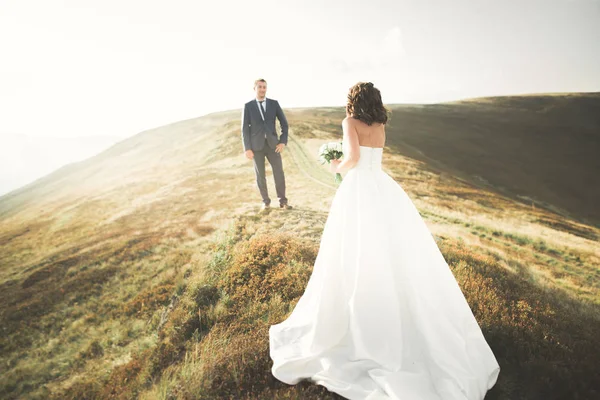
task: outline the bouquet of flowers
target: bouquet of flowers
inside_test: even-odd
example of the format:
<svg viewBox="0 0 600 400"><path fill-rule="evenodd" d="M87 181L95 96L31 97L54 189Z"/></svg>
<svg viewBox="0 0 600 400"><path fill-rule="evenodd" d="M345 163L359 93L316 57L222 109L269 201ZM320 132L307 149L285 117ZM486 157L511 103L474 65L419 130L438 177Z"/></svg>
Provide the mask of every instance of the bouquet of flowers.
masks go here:
<svg viewBox="0 0 600 400"><path fill-rule="evenodd" d="M331 143L326 143L321 146L319 150L319 158L322 164L326 163L331 163L331 160L341 158L343 155L342 146L342 142L329 142ZM335 177L334 179L336 183L340 183L342 181L342 177L340 173L336 173Z"/></svg>

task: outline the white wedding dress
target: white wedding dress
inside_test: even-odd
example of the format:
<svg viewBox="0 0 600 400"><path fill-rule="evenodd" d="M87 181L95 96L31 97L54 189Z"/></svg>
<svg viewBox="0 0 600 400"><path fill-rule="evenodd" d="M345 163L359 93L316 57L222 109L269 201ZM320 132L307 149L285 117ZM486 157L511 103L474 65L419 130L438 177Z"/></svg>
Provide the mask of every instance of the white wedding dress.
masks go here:
<svg viewBox="0 0 600 400"><path fill-rule="evenodd" d="M483 399L486 393L496 382L499 372L499 365L434 239L413 203L401 186L381 169L383 148L360 146L360 158L356 166L348 171L335 194L322 235L319 252L304 293L287 319L269 328L272 375L291 386L306 378L329 389L348 399L446 400Z"/></svg>

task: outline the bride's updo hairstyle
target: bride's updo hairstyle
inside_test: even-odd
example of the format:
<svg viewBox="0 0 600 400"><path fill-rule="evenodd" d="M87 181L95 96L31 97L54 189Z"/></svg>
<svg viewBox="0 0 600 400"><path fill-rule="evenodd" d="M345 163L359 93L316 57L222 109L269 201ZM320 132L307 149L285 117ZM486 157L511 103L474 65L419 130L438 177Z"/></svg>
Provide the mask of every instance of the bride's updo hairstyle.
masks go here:
<svg viewBox="0 0 600 400"><path fill-rule="evenodd" d="M385 107L382 102L380 91L370 82L359 82L350 88L347 99L346 111L348 115L365 123L370 126L375 122L385 124L388 119L388 111Z"/></svg>

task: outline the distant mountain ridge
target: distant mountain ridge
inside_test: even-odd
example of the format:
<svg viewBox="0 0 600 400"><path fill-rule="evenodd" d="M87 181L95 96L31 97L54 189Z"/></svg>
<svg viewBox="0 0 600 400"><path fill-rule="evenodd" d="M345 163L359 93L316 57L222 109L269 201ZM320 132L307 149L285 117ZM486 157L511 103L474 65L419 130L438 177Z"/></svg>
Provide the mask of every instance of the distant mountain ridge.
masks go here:
<svg viewBox="0 0 600 400"><path fill-rule="evenodd" d="M56 137L35 137L19 134L0 134L0 196L7 194L69 163L86 159L105 150L123 138L114 136Z"/></svg>

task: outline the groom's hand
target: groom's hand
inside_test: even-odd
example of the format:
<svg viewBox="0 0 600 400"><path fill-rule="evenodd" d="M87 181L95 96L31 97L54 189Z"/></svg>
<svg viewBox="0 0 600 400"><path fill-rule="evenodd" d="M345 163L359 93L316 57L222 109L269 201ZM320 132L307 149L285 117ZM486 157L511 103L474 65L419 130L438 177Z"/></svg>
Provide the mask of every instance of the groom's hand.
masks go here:
<svg viewBox="0 0 600 400"><path fill-rule="evenodd" d="M279 153L281 153L283 150L285 146L285 144L284 143L280 143L276 145L276 147L275 151Z"/></svg>
<svg viewBox="0 0 600 400"><path fill-rule="evenodd" d="M245 154L248 159L253 159L254 155L253 151L250 149L249 149L245 151Z"/></svg>

